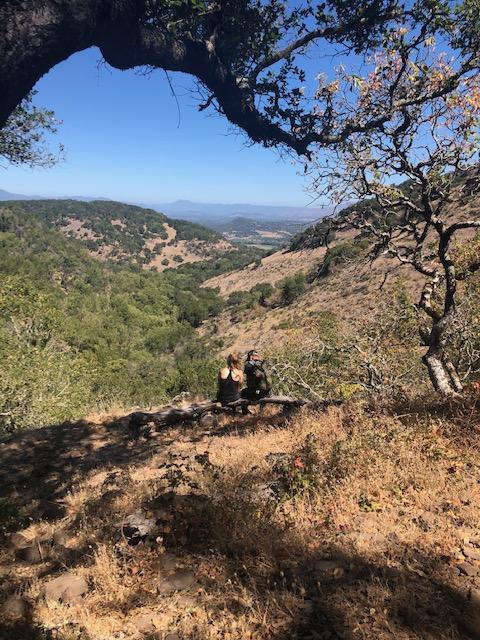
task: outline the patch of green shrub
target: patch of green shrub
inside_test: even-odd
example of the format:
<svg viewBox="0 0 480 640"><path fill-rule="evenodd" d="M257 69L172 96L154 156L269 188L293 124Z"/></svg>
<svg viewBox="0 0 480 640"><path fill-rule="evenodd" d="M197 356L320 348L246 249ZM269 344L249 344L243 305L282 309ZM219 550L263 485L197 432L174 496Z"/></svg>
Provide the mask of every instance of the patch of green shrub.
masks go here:
<svg viewBox="0 0 480 640"><path fill-rule="evenodd" d="M307 289L307 279L306 275L302 270L290 276L287 277L280 282L278 286L281 292L281 300L284 305L289 305L298 297L304 293Z"/></svg>

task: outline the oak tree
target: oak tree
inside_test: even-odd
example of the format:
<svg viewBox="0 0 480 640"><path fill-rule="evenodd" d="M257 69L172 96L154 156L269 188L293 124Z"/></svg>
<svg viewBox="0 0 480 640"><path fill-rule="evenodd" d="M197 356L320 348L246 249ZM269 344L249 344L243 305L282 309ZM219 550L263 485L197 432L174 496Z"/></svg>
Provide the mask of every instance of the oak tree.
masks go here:
<svg viewBox="0 0 480 640"><path fill-rule="evenodd" d="M331 53L333 44L338 52L363 54L402 24L415 30L420 27L424 35L437 33L464 58L467 66L473 64L470 54L478 45L478 17L474 0L449 2L445 0L370 0L360 3L349 0L304 1L292 3L280 0L42 0L3 0L0 5L0 127L4 126L9 116L47 71L76 52L97 46L106 62L117 69L130 69L180 71L197 78L199 90L204 96L200 109L214 108L255 141L270 146L282 146L300 155L308 155L315 145L328 145L343 140L353 133L379 127L398 105L393 101L385 114L373 114L360 124L354 113L339 126L327 93L312 110L312 96L306 86L306 73L300 57L310 48ZM436 92L449 91L452 87L448 83Z"/></svg>
<svg viewBox="0 0 480 640"><path fill-rule="evenodd" d="M463 198L469 198L480 189L479 157L480 107L480 77L476 69L465 72L452 55L436 53L434 38L420 33L413 48L403 27L391 39L388 46L372 58L369 74L363 77L352 76L340 70L335 85L329 87L332 108L340 115L354 110L360 123L388 110L388 105L395 101L398 108L378 129L355 133L332 151L319 153L310 169L315 189L336 194L337 199L360 200L336 225L354 226L373 241L371 257L393 257L399 265L407 265L423 277L424 281L418 304L426 319L421 328L421 339L427 348L423 359L435 390L447 396L462 392L462 383L449 348L449 339L455 320L458 283L480 268L480 254L472 252L469 263L459 269L455 260L455 243L472 237L480 225L477 211L457 211ZM423 93L431 95L428 101L415 98ZM453 88L446 93L442 90L450 81Z"/></svg>

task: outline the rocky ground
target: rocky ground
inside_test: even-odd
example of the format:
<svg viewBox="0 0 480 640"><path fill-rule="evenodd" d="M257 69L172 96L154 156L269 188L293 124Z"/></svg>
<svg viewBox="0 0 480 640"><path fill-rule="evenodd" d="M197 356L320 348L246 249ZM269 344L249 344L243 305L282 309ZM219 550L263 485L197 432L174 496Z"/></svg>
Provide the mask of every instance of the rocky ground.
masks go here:
<svg viewBox="0 0 480 640"><path fill-rule="evenodd" d="M199 424L186 424L134 440L124 418L107 417L19 433L0 444L1 532L0 576L2 617L0 637L38 640L183 639L201 640L234 639L438 639L480 638L480 414L477 400L450 407L442 405L373 407L357 404L320 412L304 409L288 418L277 409L244 417L208 417Z"/></svg>

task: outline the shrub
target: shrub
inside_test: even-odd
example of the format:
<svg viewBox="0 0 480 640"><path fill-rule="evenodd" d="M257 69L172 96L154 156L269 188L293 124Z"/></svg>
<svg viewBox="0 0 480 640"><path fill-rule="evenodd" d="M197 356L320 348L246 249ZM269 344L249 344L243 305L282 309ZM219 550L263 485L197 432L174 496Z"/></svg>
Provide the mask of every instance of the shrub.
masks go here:
<svg viewBox="0 0 480 640"><path fill-rule="evenodd" d="M298 297L306 291L307 287L307 279L306 275L302 270L288 277L281 281L280 285L282 302L285 305L289 305Z"/></svg>
<svg viewBox="0 0 480 640"><path fill-rule="evenodd" d="M369 240L366 239L347 241L328 248L322 263L319 268L316 277L325 277L331 273L335 266L347 263L354 259L364 251L369 245Z"/></svg>
<svg viewBox="0 0 480 640"><path fill-rule="evenodd" d="M264 306L268 306L268 299L271 297L275 290L275 288L269 283L263 282L265 283L259 283L255 285L250 289L250 293L253 295L260 305Z"/></svg>

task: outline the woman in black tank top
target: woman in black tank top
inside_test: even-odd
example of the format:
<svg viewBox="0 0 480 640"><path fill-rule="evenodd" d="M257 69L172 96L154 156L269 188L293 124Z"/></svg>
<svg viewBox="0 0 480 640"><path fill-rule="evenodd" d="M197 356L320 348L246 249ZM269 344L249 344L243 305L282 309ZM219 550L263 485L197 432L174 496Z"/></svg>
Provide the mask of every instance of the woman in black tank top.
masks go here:
<svg viewBox="0 0 480 640"><path fill-rule="evenodd" d="M218 374L218 385L217 400L224 406L239 399L240 399L240 392L243 382L243 373L240 368L240 357L236 354L229 354L227 361L227 366L221 369Z"/></svg>

